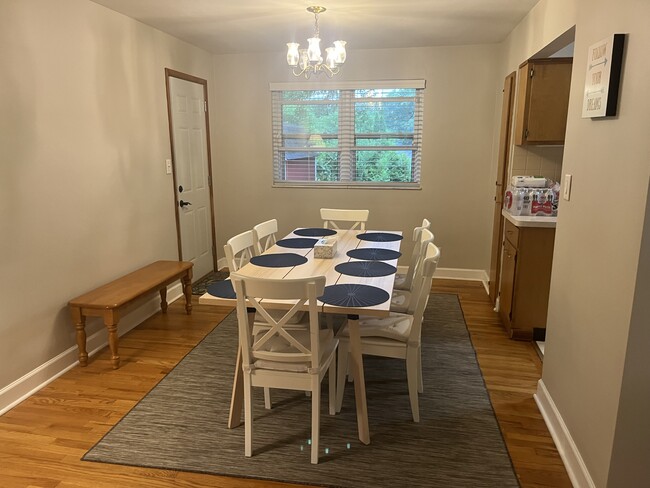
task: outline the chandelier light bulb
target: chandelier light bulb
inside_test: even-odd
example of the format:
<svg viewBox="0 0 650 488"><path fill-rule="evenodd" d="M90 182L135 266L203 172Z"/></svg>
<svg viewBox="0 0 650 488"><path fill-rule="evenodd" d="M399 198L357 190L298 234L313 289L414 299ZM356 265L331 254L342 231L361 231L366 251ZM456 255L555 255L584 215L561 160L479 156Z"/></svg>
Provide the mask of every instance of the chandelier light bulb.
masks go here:
<svg viewBox="0 0 650 488"><path fill-rule="evenodd" d="M305 70L310 66L309 62L308 53L307 49L300 49L299 54L300 52L300 58L299 63L300 69Z"/></svg>
<svg viewBox="0 0 650 488"><path fill-rule="evenodd" d="M319 62L321 59L320 38L316 37L308 38L309 47L308 45L308 57L311 62Z"/></svg>
<svg viewBox="0 0 650 488"><path fill-rule="evenodd" d="M333 47L329 47L327 48L326 49L326 60L325 62L327 66L331 69L333 69L337 67L336 55L336 49Z"/></svg>
<svg viewBox="0 0 650 488"><path fill-rule="evenodd" d="M306 10L313 14L315 19L314 28L314 35L308 39L308 49L300 49L299 43L291 42L287 43L287 63L292 69L294 76L304 76L308 78L313 74L325 73L330 78L340 72L340 66L346 61L346 41L340 40L334 41L333 46L325 49L327 59L323 60L320 44L321 41L319 29L319 14L326 11L325 7L317 6L310 6Z"/></svg>
<svg viewBox="0 0 650 488"><path fill-rule="evenodd" d="M287 62L289 66L294 67L298 66L299 56L299 43L287 43L288 50L287 53Z"/></svg>
<svg viewBox="0 0 650 488"><path fill-rule="evenodd" d="M345 62L346 58L346 41L340 40L338 40L333 43L336 51L336 60L337 64L342 64Z"/></svg>

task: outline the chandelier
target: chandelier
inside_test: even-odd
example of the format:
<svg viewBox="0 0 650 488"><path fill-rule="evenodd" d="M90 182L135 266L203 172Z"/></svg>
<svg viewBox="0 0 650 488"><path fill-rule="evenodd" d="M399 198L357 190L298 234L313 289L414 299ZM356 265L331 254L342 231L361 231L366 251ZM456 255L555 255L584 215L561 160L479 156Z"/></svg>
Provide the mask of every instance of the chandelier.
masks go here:
<svg viewBox="0 0 650 488"><path fill-rule="evenodd" d="M315 18L315 31L313 37L308 39L308 49L300 49L299 43L292 42L287 44L288 49L287 54L287 63L292 69L294 75L298 77L304 75L308 80L312 74L324 73L330 78L340 72L340 66L346 61L346 41L338 40L333 43L334 45L325 49L326 53L326 58L324 62L321 53L318 17L320 13L325 12L327 8L320 6L309 6L306 11L313 13Z"/></svg>

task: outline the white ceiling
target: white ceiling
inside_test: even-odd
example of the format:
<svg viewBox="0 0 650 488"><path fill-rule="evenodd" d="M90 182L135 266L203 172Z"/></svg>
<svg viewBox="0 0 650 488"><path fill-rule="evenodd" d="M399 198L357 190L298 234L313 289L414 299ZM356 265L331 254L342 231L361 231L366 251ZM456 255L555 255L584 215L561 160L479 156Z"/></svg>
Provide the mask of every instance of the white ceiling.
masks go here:
<svg viewBox="0 0 650 488"><path fill-rule="evenodd" d="M295 41L305 45L307 37L311 37L314 29L314 16L306 11L308 5L324 5L327 9L319 18L322 46L330 45L336 38L348 41L348 50L375 48L393 48L492 43L500 43L539 0L375 0L267 0L93 0L93 1L216 54L243 53L284 50L286 42Z"/></svg>

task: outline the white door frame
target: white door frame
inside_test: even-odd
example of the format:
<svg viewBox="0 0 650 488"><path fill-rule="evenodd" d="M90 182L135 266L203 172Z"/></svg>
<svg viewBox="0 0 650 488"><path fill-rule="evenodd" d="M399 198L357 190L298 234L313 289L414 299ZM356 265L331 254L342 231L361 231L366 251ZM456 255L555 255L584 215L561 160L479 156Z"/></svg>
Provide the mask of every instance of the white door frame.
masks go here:
<svg viewBox="0 0 650 488"><path fill-rule="evenodd" d="M168 120L170 144L172 157L172 170L174 186L173 191L179 260L183 260L180 217L179 210L178 184L176 166L173 156L175 153L172 118L172 106L170 86L170 77L176 78L199 84L203 86L204 98L206 101L205 114L207 157L207 161L209 180L209 190L210 204L212 212L211 227L211 235L212 241L211 246L213 265L213 271L217 271L216 238L216 234L214 216L214 198L213 194L210 135L208 94L207 89L207 80L167 68L165 68L165 78L167 102ZM194 281L203 277L198 276L194 276Z"/></svg>

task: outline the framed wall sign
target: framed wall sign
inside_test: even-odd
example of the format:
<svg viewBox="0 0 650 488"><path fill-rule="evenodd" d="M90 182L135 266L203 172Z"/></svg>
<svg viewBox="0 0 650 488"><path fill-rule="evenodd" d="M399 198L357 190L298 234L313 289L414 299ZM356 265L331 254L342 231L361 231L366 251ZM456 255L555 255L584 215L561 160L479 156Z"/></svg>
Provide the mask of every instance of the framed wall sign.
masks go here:
<svg viewBox="0 0 650 488"><path fill-rule="evenodd" d="M611 36L590 46L588 50L587 68L583 101L582 118L588 118L616 116L625 34L615 34Z"/></svg>

